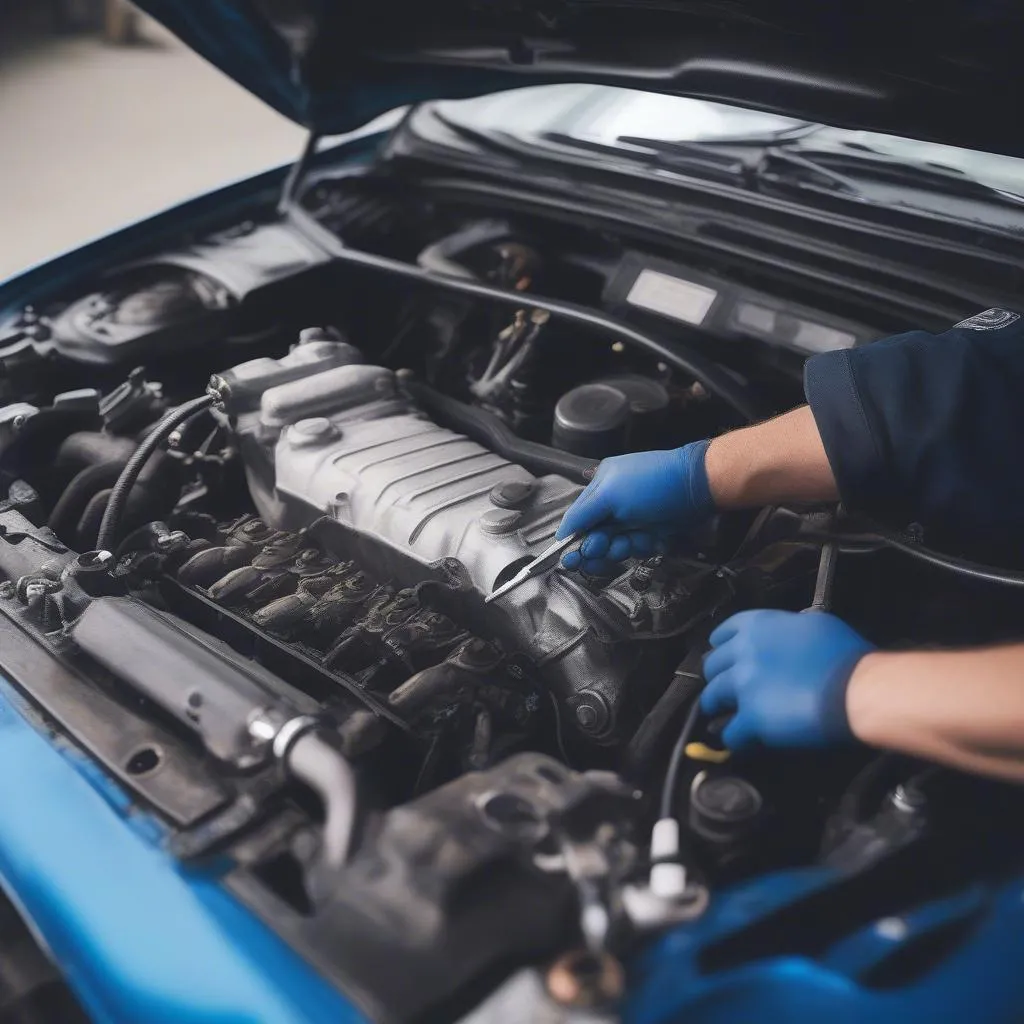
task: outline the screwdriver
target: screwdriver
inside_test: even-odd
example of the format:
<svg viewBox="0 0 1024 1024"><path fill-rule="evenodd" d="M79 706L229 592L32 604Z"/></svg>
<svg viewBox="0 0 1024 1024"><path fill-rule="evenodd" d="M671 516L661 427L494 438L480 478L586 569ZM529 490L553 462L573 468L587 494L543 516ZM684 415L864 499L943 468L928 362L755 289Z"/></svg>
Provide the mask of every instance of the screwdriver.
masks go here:
<svg viewBox="0 0 1024 1024"><path fill-rule="evenodd" d="M582 538L583 534L578 532L556 541L550 545L512 577L485 598L485 603L489 603L504 595L525 582L539 575L555 566L561 554Z"/></svg>

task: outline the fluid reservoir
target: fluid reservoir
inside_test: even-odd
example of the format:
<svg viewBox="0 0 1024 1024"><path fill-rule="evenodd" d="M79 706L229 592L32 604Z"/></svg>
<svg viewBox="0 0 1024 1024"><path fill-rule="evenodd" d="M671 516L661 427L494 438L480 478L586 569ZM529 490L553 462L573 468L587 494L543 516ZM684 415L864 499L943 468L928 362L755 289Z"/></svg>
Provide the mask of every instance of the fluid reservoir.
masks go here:
<svg viewBox="0 0 1024 1024"><path fill-rule="evenodd" d="M639 374L627 374L603 379L596 383L612 387L621 392L627 399L630 413L629 436L629 445L632 450L645 450L664 447L664 432L667 428L670 397L667 387L658 380Z"/></svg>
<svg viewBox="0 0 1024 1024"><path fill-rule="evenodd" d="M555 408L552 441L554 447L582 456L599 459L622 453L625 449L628 433L630 412L629 401L622 391L606 384L594 383L580 386L562 395Z"/></svg>

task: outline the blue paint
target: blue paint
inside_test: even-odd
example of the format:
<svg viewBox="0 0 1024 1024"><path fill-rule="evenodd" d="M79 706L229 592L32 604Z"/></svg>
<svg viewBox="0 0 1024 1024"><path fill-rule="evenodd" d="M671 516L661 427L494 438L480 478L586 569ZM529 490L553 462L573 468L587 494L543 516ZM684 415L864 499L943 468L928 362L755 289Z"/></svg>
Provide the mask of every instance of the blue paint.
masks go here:
<svg viewBox="0 0 1024 1024"><path fill-rule="evenodd" d="M1024 877L1000 885L976 886L920 908L901 919L906 926L905 936L897 941L873 925L841 940L819 958L784 955L740 964L721 970L703 971L699 963L702 950L770 910L828 881L825 869L816 868L759 878L716 896L703 919L675 930L647 950L631 965L630 992L623 1016L625 1024L737 1024L784 1021L788 1024L903 1024L910 1021L1001 1024L1018 1024L1024 1017L1024 973L1019 966L1024 949ZM901 986L871 989L858 980L864 970L880 962L895 944L966 915L977 919L973 931L931 969Z"/></svg>
<svg viewBox="0 0 1024 1024"><path fill-rule="evenodd" d="M155 829L133 829L107 797L96 789L97 779L82 777L82 757L64 753L35 730L19 712L8 683L0 682L0 859L0 882L51 952L93 1020L107 1024L308 1024L329 1021L333 1024L358 1024L364 1018L303 960L219 886L214 876L186 872L160 848ZM118 787L107 779L103 789Z"/></svg>

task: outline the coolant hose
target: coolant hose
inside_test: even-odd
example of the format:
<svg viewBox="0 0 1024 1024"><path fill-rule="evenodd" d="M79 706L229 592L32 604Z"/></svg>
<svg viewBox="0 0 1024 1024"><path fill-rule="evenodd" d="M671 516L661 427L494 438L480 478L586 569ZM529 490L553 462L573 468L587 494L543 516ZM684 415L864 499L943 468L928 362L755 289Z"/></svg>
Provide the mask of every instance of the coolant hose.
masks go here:
<svg viewBox="0 0 1024 1024"><path fill-rule="evenodd" d="M128 461L113 487L101 522L97 540L97 549L112 551L116 543L118 530L126 502L134 486L150 457L172 432L176 428L197 414L214 405L218 398L215 394L209 393L192 400L167 414L145 438Z"/></svg>
<svg viewBox="0 0 1024 1024"><path fill-rule="evenodd" d="M289 771L296 779L310 787L320 798L324 806L325 818L322 835L321 861L326 868L336 870L345 866L352 843L356 819L357 797L355 776L346 758L314 731L305 731L288 746L286 761Z"/></svg>
<svg viewBox="0 0 1024 1024"><path fill-rule="evenodd" d="M495 415L483 409L473 407L442 394L426 384L412 380L403 382L403 387L414 400L443 424L462 433L510 461L522 466L536 475L557 474L581 484L587 483L598 461L569 453L538 443L522 439Z"/></svg>

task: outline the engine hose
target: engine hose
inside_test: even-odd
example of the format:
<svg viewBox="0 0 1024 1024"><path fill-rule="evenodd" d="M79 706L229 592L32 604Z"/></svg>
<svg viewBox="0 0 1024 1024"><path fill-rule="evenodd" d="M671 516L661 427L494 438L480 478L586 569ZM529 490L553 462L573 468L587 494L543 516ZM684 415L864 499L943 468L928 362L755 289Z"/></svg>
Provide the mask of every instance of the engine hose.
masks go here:
<svg viewBox="0 0 1024 1024"><path fill-rule="evenodd" d="M325 867L337 870L344 866L351 848L356 821L357 799L355 776L346 759L332 746L314 731L306 731L292 742L285 757L288 769L295 778L309 786L320 798L323 804L325 817L322 834L321 858Z"/></svg>
<svg viewBox="0 0 1024 1024"><path fill-rule="evenodd" d="M690 709L705 684L699 668L694 672L684 661L675 672L667 688L643 720L630 740L623 755L623 768L630 778L638 782L642 780L659 752L667 748L667 735L686 708Z"/></svg>
<svg viewBox="0 0 1024 1024"><path fill-rule="evenodd" d="M840 550L852 553L872 553L882 547L888 547L914 559L960 576L978 581L1013 587L1024 587L1024 571L1016 571L983 564L940 552L907 540L899 534L873 524L869 529L862 532L849 532L821 530L803 532L800 538L822 543L835 543L840 546Z"/></svg>
<svg viewBox="0 0 1024 1024"><path fill-rule="evenodd" d="M216 394L209 393L185 403L177 409L167 414L145 438L128 461L114 485L101 522L97 540L97 550L113 550L117 540L118 529L125 505L134 485L149 459L175 428L199 413L213 406L218 399Z"/></svg>
<svg viewBox="0 0 1024 1024"><path fill-rule="evenodd" d="M462 433L510 461L522 466L536 475L554 474L564 476L578 483L588 483L599 460L590 459L521 438L496 416L486 410L474 407L444 395L427 385L417 381L405 381L402 386L414 400L443 424Z"/></svg>
<svg viewBox="0 0 1024 1024"><path fill-rule="evenodd" d="M80 518L75 535L75 543L78 551L87 551L95 549L97 536L102 518L110 498L111 488L105 488L92 496Z"/></svg>
<svg viewBox="0 0 1024 1024"><path fill-rule="evenodd" d="M73 530L78 526L97 493L113 487L128 462L127 458L89 466L76 473L66 487L50 513L47 524L54 533L70 542Z"/></svg>
<svg viewBox="0 0 1024 1024"><path fill-rule="evenodd" d="M1007 586L1024 587L1024 572L1001 569L942 553L908 541L893 532L877 528L874 532L885 545L904 554L923 562L968 578Z"/></svg>
<svg viewBox="0 0 1024 1024"><path fill-rule="evenodd" d="M757 406L748 388L719 365L681 345L666 343L643 333L626 323L582 305L500 288L483 282L441 275L401 261L347 247L327 232L305 211L292 206L287 213L305 229L314 232L337 261L377 270L433 287L468 295L519 309L538 309L634 346L700 382L706 389L727 404L747 423L759 418Z"/></svg>

